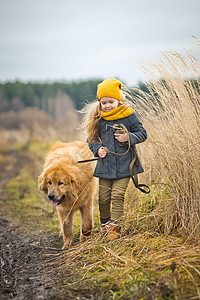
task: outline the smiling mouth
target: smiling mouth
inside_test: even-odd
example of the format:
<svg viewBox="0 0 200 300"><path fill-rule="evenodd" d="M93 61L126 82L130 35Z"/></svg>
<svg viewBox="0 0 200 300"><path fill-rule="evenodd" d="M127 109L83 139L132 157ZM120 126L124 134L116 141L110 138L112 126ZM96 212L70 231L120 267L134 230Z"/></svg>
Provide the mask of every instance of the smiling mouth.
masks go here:
<svg viewBox="0 0 200 300"><path fill-rule="evenodd" d="M63 195L59 201L52 201L53 208L54 207L55 207L61 204L65 198L65 195Z"/></svg>

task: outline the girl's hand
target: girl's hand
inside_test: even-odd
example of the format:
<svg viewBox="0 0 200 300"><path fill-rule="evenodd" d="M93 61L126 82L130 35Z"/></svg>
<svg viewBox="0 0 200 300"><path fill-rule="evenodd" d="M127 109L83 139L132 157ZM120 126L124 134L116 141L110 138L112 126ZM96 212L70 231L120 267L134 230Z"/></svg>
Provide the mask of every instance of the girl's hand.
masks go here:
<svg viewBox="0 0 200 300"><path fill-rule="evenodd" d="M106 152L103 148L102 146L101 149L100 147L97 153L98 154L100 158L104 158L105 157L107 153Z"/></svg>
<svg viewBox="0 0 200 300"><path fill-rule="evenodd" d="M128 140L128 134L126 133L124 134L114 133L115 138L120 142L127 142Z"/></svg>

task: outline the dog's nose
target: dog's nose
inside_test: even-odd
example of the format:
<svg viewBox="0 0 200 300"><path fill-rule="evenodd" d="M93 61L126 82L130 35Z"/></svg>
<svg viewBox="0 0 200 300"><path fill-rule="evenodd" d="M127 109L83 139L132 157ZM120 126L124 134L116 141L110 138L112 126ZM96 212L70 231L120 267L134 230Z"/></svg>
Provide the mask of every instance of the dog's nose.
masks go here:
<svg viewBox="0 0 200 300"><path fill-rule="evenodd" d="M50 200L54 200L55 196L54 194L49 194L48 197Z"/></svg>

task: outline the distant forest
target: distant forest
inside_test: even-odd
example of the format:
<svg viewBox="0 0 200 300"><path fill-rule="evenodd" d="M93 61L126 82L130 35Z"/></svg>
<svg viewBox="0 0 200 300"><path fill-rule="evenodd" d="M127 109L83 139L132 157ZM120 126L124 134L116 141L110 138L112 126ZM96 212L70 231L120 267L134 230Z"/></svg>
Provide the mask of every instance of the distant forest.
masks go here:
<svg viewBox="0 0 200 300"><path fill-rule="evenodd" d="M58 82L48 83L35 83L31 82L25 83L17 81L15 82L8 82L0 84L0 112L11 110L17 111L23 108L28 107L38 107L36 108L47 110L48 103L53 101L57 98L66 95L73 103L75 109L81 109L84 103L95 99L96 93L96 86L102 79L96 80L80 81L81 82L63 83Z"/></svg>
<svg viewBox="0 0 200 300"><path fill-rule="evenodd" d="M65 82L41 83L35 83L31 82L25 83L17 81L13 82L0 83L0 113L5 112L11 110L18 111L24 108L29 107L35 107L43 110L53 115L56 110L58 110L58 105L62 111L62 109L70 109L74 108L79 110L83 107L85 103L95 100L96 96L96 92L97 84L103 80L101 79L94 79L96 80L91 80L67 83ZM138 85L141 90L148 92L147 86L143 83L139 83ZM198 84L195 80L191 80L191 83L199 90Z"/></svg>
<svg viewBox="0 0 200 300"><path fill-rule="evenodd" d="M67 100L72 102L75 109L81 109L85 103L95 100L96 94L97 84L103 80L101 79L94 79L96 80L78 81L80 82L62 83L58 82L48 83L35 83L31 82L25 83L17 81L13 82L0 83L0 112L3 112L11 110L18 111L26 107L36 107L44 110L50 113L49 106L53 107L52 106L52 102L56 103L56 99L63 97Z"/></svg>

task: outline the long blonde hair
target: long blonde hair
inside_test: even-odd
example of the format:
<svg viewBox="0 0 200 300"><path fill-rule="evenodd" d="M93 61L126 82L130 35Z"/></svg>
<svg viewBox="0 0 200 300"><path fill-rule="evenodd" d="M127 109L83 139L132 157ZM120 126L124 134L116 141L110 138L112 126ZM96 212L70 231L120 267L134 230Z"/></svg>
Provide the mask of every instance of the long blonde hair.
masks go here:
<svg viewBox="0 0 200 300"><path fill-rule="evenodd" d="M101 141L98 133L99 129L99 122L101 118L101 108L100 101L96 101L91 103L86 104L84 108L80 112L84 114L84 118L82 126L87 136L87 142L96 142L101 143Z"/></svg>
<svg viewBox="0 0 200 300"><path fill-rule="evenodd" d="M101 140L99 136L99 122L102 117L101 114L101 105L100 101L94 101L94 102L86 104L85 106L80 112L84 114L84 118L83 120L82 127L87 136L87 142L91 142L89 143L96 142L101 143ZM120 101L119 102L119 106L129 106L129 107L133 106L133 102L129 100L127 96L128 94L128 90L123 84L123 91L121 91L122 96L122 100Z"/></svg>

